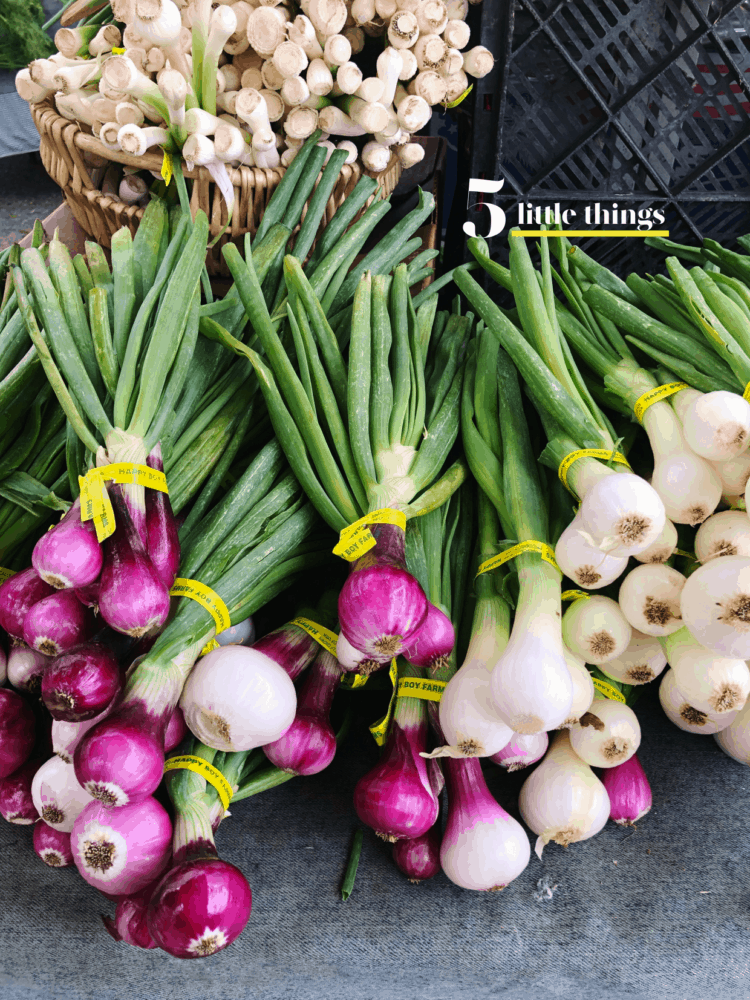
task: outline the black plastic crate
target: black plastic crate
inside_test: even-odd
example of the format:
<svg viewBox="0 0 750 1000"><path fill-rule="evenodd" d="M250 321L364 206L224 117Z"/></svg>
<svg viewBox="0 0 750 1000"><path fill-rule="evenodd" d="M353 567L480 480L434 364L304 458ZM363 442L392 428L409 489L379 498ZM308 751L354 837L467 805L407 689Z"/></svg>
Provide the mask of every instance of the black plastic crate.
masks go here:
<svg viewBox="0 0 750 1000"><path fill-rule="evenodd" d="M478 232L486 231L488 214L475 205L467 211L469 178L505 179L504 189L492 200L509 214L504 234L492 241L493 253L503 254L519 200L542 206L559 202L582 213L570 228L591 228L582 221L583 205L599 202L603 209L661 210L672 239L693 243L708 235L731 246L750 226L750 0L488 0L472 9L473 37L492 50L497 60L492 74L475 84L473 115L462 114L458 186L447 244L455 263L464 245L463 221L476 221ZM584 239L581 244L618 271L652 268L663 258L640 239Z"/></svg>

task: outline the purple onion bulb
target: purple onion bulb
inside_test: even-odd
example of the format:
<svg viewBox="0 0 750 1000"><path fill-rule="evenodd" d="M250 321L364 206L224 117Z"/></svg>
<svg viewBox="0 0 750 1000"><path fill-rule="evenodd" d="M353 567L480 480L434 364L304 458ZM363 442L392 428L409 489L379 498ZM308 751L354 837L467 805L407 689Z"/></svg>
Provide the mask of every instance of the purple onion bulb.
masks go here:
<svg viewBox="0 0 750 1000"><path fill-rule="evenodd" d="M29 704L17 693L8 689L0 688L0 779L5 778L20 768L30 758L35 742L35 719L33 711Z"/></svg>
<svg viewBox="0 0 750 1000"><path fill-rule="evenodd" d="M163 775L164 757L164 742L162 732L156 734L146 718L135 710L122 709L107 717L84 735L77 747L74 756L75 773L81 785L92 797L108 807L120 806L141 801L156 791Z"/></svg>
<svg viewBox="0 0 750 1000"><path fill-rule="evenodd" d="M414 884L433 877L441 871L440 854L441 836L438 822L427 831L418 838L398 840L393 846L393 860L401 872Z"/></svg>
<svg viewBox="0 0 750 1000"><path fill-rule="evenodd" d="M102 917L104 925L109 934L117 941L122 941L133 946L145 949L153 949L157 947L147 927L147 910L150 897L155 887L153 883L145 889L138 893L120 898L117 903L114 920L107 917Z"/></svg>
<svg viewBox="0 0 750 1000"><path fill-rule="evenodd" d="M304 670L315 658L319 649L317 642L306 632L300 626L288 623L258 640L252 645L253 649L263 653L284 669L292 681L296 680Z"/></svg>
<svg viewBox="0 0 750 1000"><path fill-rule="evenodd" d="M424 623L404 648L403 655L410 663L436 671L448 666L448 659L455 645L455 631L449 618L438 608L428 601L427 616Z"/></svg>
<svg viewBox="0 0 750 1000"><path fill-rule="evenodd" d="M176 748L182 741L187 733L187 726L181 709L177 706L174 710L167 725L164 738L164 752L165 754Z"/></svg>
<svg viewBox="0 0 750 1000"><path fill-rule="evenodd" d="M54 589L68 589L88 586L96 580L102 568L102 549L97 539L93 521L81 522L80 498L76 498L73 504L61 521L37 541L32 554L32 566L42 579Z"/></svg>
<svg viewBox="0 0 750 1000"><path fill-rule="evenodd" d="M33 801L31 790L33 778L42 761L37 758L27 762L16 771L0 781L0 814L8 822L21 825L30 825L36 822L39 816Z"/></svg>
<svg viewBox="0 0 750 1000"><path fill-rule="evenodd" d="M610 800L610 818L620 825L631 826L646 815L652 807L652 795L651 788L644 770L635 753L630 759L612 768L605 769L601 778Z"/></svg>
<svg viewBox="0 0 750 1000"><path fill-rule="evenodd" d="M65 833L52 828L40 819L34 826L33 839L33 846L36 853L44 863L51 867L65 867L75 864L70 844L70 833Z"/></svg>
<svg viewBox="0 0 750 1000"><path fill-rule="evenodd" d="M54 720L72 722L86 721L101 715L114 701L122 689L122 672L114 653L102 643L90 642L77 645L52 661L42 678L41 691L44 703Z"/></svg>
<svg viewBox="0 0 750 1000"><path fill-rule="evenodd" d="M40 578L34 569L30 567L6 580L0 587L0 624L12 638L23 640L24 620L30 608L44 598L54 593L54 589Z"/></svg>
<svg viewBox="0 0 750 1000"><path fill-rule="evenodd" d="M207 957L227 947L237 938L246 925L251 913L252 896L249 884L238 868L217 858L205 858L184 862L171 869L163 878L152 895L148 908L148 929L159 947L174 957L187 959Z"/></svg>
<svg viewBox="0 0 750 1000"><path fill-rule="evenodd" d="M180 546L177 527L168 494L157 490L145 488L145 525L147 542L146 547L150 559L159 577L167 589L171 588L177 575L180 559ZM161 447L158 442L147 458L147 465L156 470L163 472Z"/></svg>
<svg viewBox="0 0 750 1000"><path fill-rule="evenodd" d="M78 644L87 640L93 633L93 614L78 599L73 591L63 590L55 592L39 601L30 608L24 620L24 641L32 648L50 657L58 656Z"/></svg>

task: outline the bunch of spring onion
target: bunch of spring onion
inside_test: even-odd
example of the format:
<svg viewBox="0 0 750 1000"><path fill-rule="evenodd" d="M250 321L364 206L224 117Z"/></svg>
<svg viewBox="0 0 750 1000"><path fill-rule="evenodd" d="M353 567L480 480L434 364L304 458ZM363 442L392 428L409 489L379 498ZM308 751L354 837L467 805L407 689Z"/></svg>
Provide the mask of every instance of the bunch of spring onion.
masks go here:
<svg viewBox="0 0 750 1000"><path fill-rule="evenodd" d="M404 167L412 166L424 156L423 147L409 140L429 123L433 106L457 101L470 90L469 77L482 78L493 69L494 58L483 45L467 49L471 33L466 21L468 0L421 0L405 6L392 0L307 0L295 17L282 3L253 4L240 0L212 7L210 0L113 0L76 27L63 27L54 36L58 52L49 59L36 59L16 77L17 92L33 105L53 97L60 115L89 127L106 148L140 156L155 146L181 155L188 167L206 165L227 199L233 187L226 166L288 167L304 141L320 127L329 156L336 140L351 162L359 156L367 169L377 173L387 168L394 147ZM368 64L368 48L377 58L376 74L365 78L359 64ZM130 201L133 182L117 195ZM388 36L385 49L380 40L367 44L368 37ZM363 137L358 147L351 139Z"/></svg>

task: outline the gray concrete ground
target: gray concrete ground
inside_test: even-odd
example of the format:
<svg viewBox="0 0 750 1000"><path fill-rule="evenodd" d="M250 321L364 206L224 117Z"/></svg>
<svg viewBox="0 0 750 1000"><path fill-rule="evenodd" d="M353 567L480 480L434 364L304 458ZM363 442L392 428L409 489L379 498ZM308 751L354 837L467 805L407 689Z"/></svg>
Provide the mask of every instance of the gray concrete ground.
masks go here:
<svg viewBox="0 0 750 1000"><path fill-rule="evenodd" d="M63 201L60 188L49 178L37 153L0 158L0 250L19 240L29 232L37 218L44 219Z"/></svg>

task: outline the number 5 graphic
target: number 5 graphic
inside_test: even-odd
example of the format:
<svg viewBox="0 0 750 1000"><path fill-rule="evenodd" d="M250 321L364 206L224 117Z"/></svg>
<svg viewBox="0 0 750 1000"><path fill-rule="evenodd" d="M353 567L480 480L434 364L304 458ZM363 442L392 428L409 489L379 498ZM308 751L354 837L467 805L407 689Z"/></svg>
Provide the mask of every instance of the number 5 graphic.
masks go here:
<svg viewBox="0 0 750 1000"><path fill-rule="evenodd" d="M506 223L506 215L500 207L483 201L482 206L490 212L490 231L483 237L487 239L499 235L503 230ZM497 181L488 180L477 178L471 178L469 182L469 199L472 193L497 194L504 185L504 178ZM463 230L468 236L473 237L477 235L475 226L473 222L468 221L463 224ZM473 207L467 199L467 208Z"/></svg>

